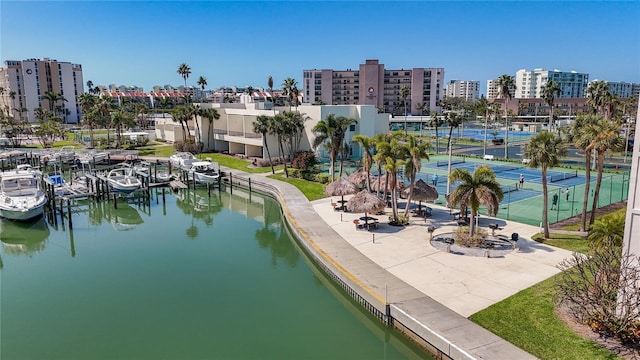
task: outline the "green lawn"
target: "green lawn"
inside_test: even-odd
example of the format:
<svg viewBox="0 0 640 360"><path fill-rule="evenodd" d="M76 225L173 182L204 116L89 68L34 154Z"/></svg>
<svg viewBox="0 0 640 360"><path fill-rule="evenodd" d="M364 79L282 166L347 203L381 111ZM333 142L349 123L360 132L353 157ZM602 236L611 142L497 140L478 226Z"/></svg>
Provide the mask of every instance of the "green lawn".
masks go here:
<svg viewBox="0 0 640 360"><path fill-rule="evenodd" d="M526 351L541 359L574 359L578 360L589 359L618 359L618 357L606 349L589 340L584 339L576 334L557 317L554 312L553 295L554 278L551 278L520 292L471 316L471 320Z"/></svg>
<svg viewBox="0 0 640 360"><path fill-rule="evenodd" d="M165 157L167 158L176 151L173 145L152 145L150 146L146 146L137 148L140 156L144 156Z"/></svg>
<svg viewBox="0 0 640 360"><path fill-rule="evenodd" d="M269 175L268 177L280 180L286 182L295 186L306 196L309 201L325 198L326 196L324 193L324 185L319 183L295 178L287 178L280 174L273 175Z"/></svg>
<svg viewBox="0 0 640 360"><path fill-rule="evenodd" d="M588 241L585 239L577 235L557 234L551 233L551 239L545 240L543 233L538 233L532 237L532 240L542 243L574 252L584 253L588 252Z"/></svg>
<svg viewBox="0 0 640 360"><path fill-rule="evenodd" d="M271 167L250 167L251 161L239 158L218 153L203 153L196 156L203 159L207 158L211 158L211 160L216 162L220 165L226 167L243 171L250 173L264 173L271 172ZM283 169L283 166L276 166L275 169L278 170Z"/></svg>

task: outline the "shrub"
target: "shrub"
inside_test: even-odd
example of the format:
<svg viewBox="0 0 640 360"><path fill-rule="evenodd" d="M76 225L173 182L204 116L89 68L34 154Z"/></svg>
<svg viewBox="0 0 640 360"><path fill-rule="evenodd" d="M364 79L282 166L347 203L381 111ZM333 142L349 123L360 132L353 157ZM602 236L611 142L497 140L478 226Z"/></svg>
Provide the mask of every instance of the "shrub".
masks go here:
<svg viewBox="0 0 640 360"><path fill-rule="evenodd" d="M315 177L315 181L320 183L323 184L328 184L330 181L330 175L328 174L316 174Z"/></svg>
<svg viewBox="0 0 640 360"><path fill-rule="evenodd" d="M317 157L316 157L314 152L309 150L310 151L300 151L295 154L291 162L291 166L296 169L300 169L304 171L312 171L318 163Z"/></svg>
<svg viewBox="0 0 640 360"><path fill-rule="evenodd" d="M462 246L471 247L476 247L480 246L487 237L489 233L484 229L477 227L475 234L471 235L469 233L469 227L462 226L458 228L454 234L454 238L456 243Z"/></svg>

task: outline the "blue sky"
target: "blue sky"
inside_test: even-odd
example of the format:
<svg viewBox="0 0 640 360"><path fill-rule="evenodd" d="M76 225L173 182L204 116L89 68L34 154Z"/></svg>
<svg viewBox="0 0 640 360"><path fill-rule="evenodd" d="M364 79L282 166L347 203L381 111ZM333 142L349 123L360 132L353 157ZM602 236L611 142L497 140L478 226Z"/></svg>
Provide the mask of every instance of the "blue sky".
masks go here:
<svg viewBox="0 0 640 360"><path fill-rule="evenodd" d="M295 1L224 1L175 2L169 1L21 1L1 0L0 5L0 57L2 61L46 57L83 64L85 82L90 79L96 84L139 85L149 91L153 85L179 85L184 82L176 70L181 63L187 63L193 71L187 83L194 86L200 75L207 77L209 89L221 86L266 86L268 76L272 75L277 88L289 76L301 83L303 69L328 68L339 69L356 68L367 59L377 58L389 69L421 67L445 67L445 79L479 80L483 89L487 81L505 73L514 75L518 69L546 68L590 73L590 80L640 82L640 2L525 1L509 2L500 1L448 2L424 1Z"/></svg>

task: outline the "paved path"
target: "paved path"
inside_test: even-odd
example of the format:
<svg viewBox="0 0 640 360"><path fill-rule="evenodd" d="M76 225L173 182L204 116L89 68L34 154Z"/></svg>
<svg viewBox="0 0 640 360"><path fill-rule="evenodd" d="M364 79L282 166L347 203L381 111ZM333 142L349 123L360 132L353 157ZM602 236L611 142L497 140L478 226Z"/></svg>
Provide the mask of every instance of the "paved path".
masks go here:
<svg viewBox="0 0 640 360"><path fill-rule="evenodd" d="M531 236L539 232L538 227L492 218L480 217L478 225L488 229L489 223L497 223L503 228L495 233L509 236L513 233L518 233L520 239L517 243L517 249L503 257L493 258L466 256L443 252L430 245L427 226L436 226L434 237L440 234L454 232L459 227L447 208L431 204L432 214L425 222L424 218L412 217L408 227L395 227L385 224L388 220L388 216L378 216L380 223L378 229L370 231L356 229L352 221L363 215L333 211L329 199L323 199L312 202L314 209L328 225L352 246L364 255L391 273L414 287L421 292L461 315L467 317L522 290L527 288L559 272L556 266L561 260L572 255L569 251L544 245L531 240Z"/></svg>

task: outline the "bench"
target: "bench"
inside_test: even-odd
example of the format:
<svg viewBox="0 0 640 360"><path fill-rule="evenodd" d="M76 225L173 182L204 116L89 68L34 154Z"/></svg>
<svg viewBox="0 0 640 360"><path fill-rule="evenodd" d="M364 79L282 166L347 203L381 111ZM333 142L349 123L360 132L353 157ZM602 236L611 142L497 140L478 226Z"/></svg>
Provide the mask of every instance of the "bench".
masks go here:
<svg viewBox="0 0 640 360"><path fill-rule="evenodd" d="M500 228L498 224L494 223L492 223L487 226L492 230L492 236L495 236L495 231L498 230L502 230L502 228Z"/></svg>
<svg viewBox="0 0 640 360"><path fill-rule="evenodd" d="M494 160L494 155L485 154L484 156L484 160Z"/></svg>

